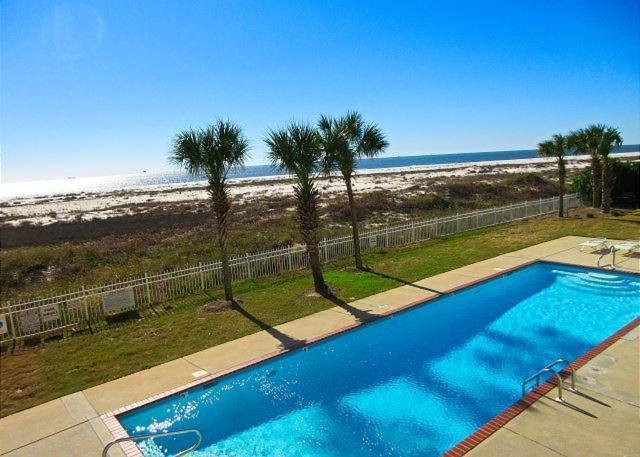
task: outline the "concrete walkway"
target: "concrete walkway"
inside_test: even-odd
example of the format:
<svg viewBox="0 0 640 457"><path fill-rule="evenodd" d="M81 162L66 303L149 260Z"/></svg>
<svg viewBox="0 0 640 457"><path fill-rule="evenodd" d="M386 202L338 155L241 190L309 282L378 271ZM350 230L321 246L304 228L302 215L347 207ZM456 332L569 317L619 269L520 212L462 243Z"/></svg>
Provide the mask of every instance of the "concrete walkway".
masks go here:
<svg viewBox="0 0 640 457"><path fill-rule="evenodd" d="M186 356L175 360L35 407L0 419L0 455L9 457L28 456L86 456L99 455L104 445L114 438L98 416L179 388L206 376L223 372L282 351L290 341L305 342L359 323L375 315L387 314L413 303L423 301L467 284L538 259L595 267L598 257L596 253L580 253L576 245L585 238L563 237L418 281L341 306L336 307ZM528 452L558 452L568 455L587 455L574 452L572 441L556 431L560 423L575 429L575 449L583 449L593 441L594 449L607 448L607 442L615 438L621 445L634 445L628 442L638 431L638 337L616 344L580 370L581 382L595 396L612 406L607 409L581 398L567 397L585 409L592 410L600 418L596 421L579 416L545 399L519 416L477 448L474 453L492 455L504 451L512 455L515 448L520 456ZM640 258L617 256L619 270L640 272ZM628 373L634 373L635 387L629 383ZM118 448L109 455L123 455ZM640 446L636 445L636 454L640 454ZM597 371L614 359L609 366Z"/></svg>

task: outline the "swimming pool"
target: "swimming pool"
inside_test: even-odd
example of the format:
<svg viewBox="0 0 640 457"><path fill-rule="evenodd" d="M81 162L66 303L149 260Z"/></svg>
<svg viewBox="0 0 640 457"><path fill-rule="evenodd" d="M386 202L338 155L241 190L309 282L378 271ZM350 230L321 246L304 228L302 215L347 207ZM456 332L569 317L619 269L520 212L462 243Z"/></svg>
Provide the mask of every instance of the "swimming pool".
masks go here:
<svg viewBox="0 0 640 457"><path fill-rule="evenodd" d="M640 315L640 280L638 276L539 262L386 318L270 360L117 417L129 435L195 428L203 433L203 442L194 456L370 456L395 455L417 456L440 455L518 399L522 381L555 358L575 359ZM147 456L171 455L193 443L193 436L159 438L138 444Z"/></svg>

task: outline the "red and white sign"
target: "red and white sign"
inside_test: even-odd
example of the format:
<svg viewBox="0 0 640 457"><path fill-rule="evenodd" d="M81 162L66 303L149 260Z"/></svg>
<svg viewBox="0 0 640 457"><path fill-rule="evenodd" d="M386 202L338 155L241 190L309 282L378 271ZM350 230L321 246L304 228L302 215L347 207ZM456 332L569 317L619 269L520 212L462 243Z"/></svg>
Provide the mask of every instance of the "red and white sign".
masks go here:
<svg viewBox="0 0 640 457"><path fill-rule="evenodd" d="M41 307L40 309L41 317L41 321L44 323L55 321L60 319L60 315L59 308L58 304L49 304Z"/></svg>

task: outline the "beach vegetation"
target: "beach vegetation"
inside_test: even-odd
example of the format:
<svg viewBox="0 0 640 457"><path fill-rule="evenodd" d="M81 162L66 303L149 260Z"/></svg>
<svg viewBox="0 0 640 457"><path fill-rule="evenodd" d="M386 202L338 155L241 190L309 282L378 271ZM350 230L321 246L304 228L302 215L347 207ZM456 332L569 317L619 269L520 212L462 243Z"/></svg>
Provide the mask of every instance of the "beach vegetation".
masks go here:
<svg viewBox="0 0 640 457"><path fill-rule="evenodd" d="M612 205L619 206L625 208L638 208L640 205L640 162L614 160L610 162L611 170L611 179L612 183L611 194ZM579 172L573 179L571 186L572 190L578 194L579 198L583 201L591 201L593 185L591 168L587 167Z"/></svg>

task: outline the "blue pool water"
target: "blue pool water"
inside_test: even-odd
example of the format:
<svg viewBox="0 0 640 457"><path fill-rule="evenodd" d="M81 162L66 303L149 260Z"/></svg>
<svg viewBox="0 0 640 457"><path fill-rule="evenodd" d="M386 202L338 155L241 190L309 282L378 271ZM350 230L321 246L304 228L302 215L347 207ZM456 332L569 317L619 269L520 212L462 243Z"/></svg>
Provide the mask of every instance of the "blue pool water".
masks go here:
<svg viewBox="0 0 640 457"><path fill-rule="evenodd" d="M205 438L195 456L417 456L440 455L519 398L521 381L557 357L573 360L640 315L640 276L538 263L406 311L277 358L176 396L118 417L130 435L189 428L198 428ZM146 456L170 455L191 445L193 437L166 438L139 444Z"/></svg>

